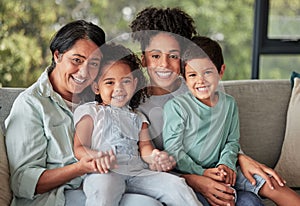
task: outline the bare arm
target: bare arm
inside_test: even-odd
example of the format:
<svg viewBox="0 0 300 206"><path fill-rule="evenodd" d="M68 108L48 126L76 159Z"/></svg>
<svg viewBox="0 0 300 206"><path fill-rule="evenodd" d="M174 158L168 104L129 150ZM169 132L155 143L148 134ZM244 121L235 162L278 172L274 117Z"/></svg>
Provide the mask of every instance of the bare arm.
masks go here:
<svg viewBox="0 0 300 206"><path fill-rule="evenodd" d="M98 151L93 150L89 147L91 147L91 139L94 126L93 125L93 119L88 115L86 115L81 118L81 119L76 125L76 131L74 137L74 151L76 158L80 160L83 157L88 155L93 157L97 157L98 155Z"/></svg>
<svg viewBox="0 0 300 206"><path fill-rule="evenodd" d="M141 155L142 159L149 164L150 168L150 169L160 171L168 171L174 168L176 165L175 159L171 156L169 156L167 152L161 151L157 149L155 149L150 139L148 129L148 125L145 123L143 123L142 128L140 133L139 144L139 148Z"/></svg>
<svg viewBox="0 0 300 206"><path fill-rule="evenodd" d="M143 123L142 126L142 128L140 132L139 141L139 149L142 159L149 164L151 164L153 163L153 159L152 154L153 150L155 149L150 139L148 131L148 125L145 123Z"/></svg>
<svg viewBox="0 0 300 206"><path fill-rule="evenodd" d="M270 188L273 189L274 187L270 177L271 176L277 181L280 186L284 186L286 182L282 179L276 171L268 167L267 166L256 161L250 157L244 154L239 154L238 157L238 161L241 168L241 170L245 177L254 185L257 183L253 177L254 174L260 175L261 177L265 179Z"/></svg>
<svg viewBox="0 0 300 206"><path fill-rule="evenodd" d="M83 175L87 173L95 171L95 168L91 157L84 157L86 158L82 158L79 162L59 168L52 169L46 170L43 172L38 181L35 192L37 194L41 194L49 191L62 185L71 180L75 178Z"/></svg>
<svg viewBox="0 0 300 206"><path fill-rule="evenodd" d="M112 150L108 151L99 151L91 149L91 143L92 135L94 127L93 120L89 115L84 115L76 125L76 131L74 137L74 152L76 157L80 160L85 157L91 157L95 168L98 168L94 172L98 170L98 172L103 173L108 173L111 168L117 167L116 163L116 159L115 155Z"/></svg>

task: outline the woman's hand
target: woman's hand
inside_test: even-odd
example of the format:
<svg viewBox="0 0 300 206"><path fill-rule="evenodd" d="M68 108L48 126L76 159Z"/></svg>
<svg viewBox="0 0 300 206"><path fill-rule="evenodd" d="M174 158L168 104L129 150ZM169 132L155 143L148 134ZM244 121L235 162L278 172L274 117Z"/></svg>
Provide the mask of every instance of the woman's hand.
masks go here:
<svg viewBox="0 0 300 206"><path fill-rule="evenodd" d="M274 178L278 183L280 186L284 186L286 182L287 181L283 180L281 176L274 170L270 168L265 165L258 162L248 156L244 154L239 154L238 159L241 170L245 177L250 181L252 185L255 185L256 183L255 179L253 177L254 174L256 174L260 176L265 179L267 183L271 189L274 189L274 186L271 180L270 176Z"/></svg>
<svg viewBox="0 0 300 206"><path fill-rule="evenodd" d="M90 173L97 172L97 167L96 167L94 162L94 158L88 155L84 157L80 159L81 160L76 163L78 169L76 170L80 172L80 175L79 176L83 175L87 173Z"/></svg>
<svg viewBox="0 0 300 206"><path fill-rule="evenodd" d="M158 149L154 149L151 155L152 163L149 165L151 170L162 171L169 171L176 167L176 163L175 159L166 152L164 151L159 151Z"/></svg>
<svg viewBox="0 0 300 206"><path fill-rule="evenodd" d="M208 177L192 174L185 174L181 176L184 177L189 186L191 186L194 190L195 191L201 193L207 200L210 204L214 206L216 205L223 206L234 205L235 191L234 189L227 185L214 180Z"/></svg>

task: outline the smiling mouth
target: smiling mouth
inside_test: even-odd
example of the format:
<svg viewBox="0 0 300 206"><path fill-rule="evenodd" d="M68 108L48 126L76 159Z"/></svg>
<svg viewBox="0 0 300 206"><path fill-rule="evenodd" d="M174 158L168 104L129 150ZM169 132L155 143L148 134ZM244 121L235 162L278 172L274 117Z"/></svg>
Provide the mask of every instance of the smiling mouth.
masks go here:
<svg viewBox="0 0 300 206"><path fill-rule="evenodd" d="M72 76L72 78L74 81L75 82L78 84L82 84L87 80L85 79L84 79Z"/></svg>
<svg viewBox="0 0 300 206"><path fill-rule="evenodd" d="M111 98L117 101L123 101L126 97L126 95L120 95L116 96L114 96Z"/></svg>
<svg viewBox="0 0 300 206"><path fill-rule="evenodd" d="M164 72L162 71L158 71L156 72L155 72L159 78L165 79L170 78L173 72L168 71Z"/></svg>
<svg viewBox="0 0 300 206"><path fill-rule="evenodd" d="M197 87L196 90L200 92L204 92L208 91L208 87L206 86L202 87Z"/></svg>

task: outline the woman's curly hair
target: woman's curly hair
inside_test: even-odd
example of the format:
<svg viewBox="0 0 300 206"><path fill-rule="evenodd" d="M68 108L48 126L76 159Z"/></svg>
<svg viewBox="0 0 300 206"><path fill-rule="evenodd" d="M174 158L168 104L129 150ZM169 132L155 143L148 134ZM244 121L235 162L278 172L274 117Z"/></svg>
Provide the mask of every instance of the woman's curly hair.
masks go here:
<svg viewBox="0 0 300 206"><path fill-rule="evenodd" d="M151 38L161 31L166 32L172 33L190 40L192 36L197 34L195 24L193 18L179 8L166 8L148 7L138 13L135 19L131 22L130 27L132 32L132 36L133 40L139 41L141 44L141 48L143 52L149 44Z"/></svg>
<svg viewBox="0 0 300 206"><path fill-rule="evenodd" d="M142 101L144 102L146 97L146 89L147 81L141 69L141 62L137 55L133 53L130 49L123 46L123 45L113 43L107 44L106 44L101 47L101 50L103 54L103 57L100 64L100 69L96 78L96 82L103 73L103 68L107 66L118 62L119 63L123 63L128 65L132 73L133 77L138 79L137 85L135 93L131 99L129 103L129 106L133 109L137 108ZM100 103L103 103L102 99L100 95L96 95L95 100Z"/></svg>

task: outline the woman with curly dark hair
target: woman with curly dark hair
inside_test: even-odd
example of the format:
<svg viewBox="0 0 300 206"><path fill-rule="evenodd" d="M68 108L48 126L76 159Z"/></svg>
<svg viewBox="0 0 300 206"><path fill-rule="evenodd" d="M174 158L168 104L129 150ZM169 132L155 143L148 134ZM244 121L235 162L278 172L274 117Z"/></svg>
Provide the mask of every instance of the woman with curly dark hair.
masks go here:
<svg viewBox="0 0 300 206"><path fill-rule="evenodd" d="M141 60L143 65L146 69L150 80L150 84L147 88L147 94L151 96L137 108L145 114L149 122L149 134L156 148L163 150L164 148L162 139L163 123L163 108L166 102L174 97L184 93L188 90L184 80L180 75L181 62L180 57L191 38L197 34L193 19L189 15L179 8L165 8L149 7L139 12L130 25L133 39L139 42L142 52ZM194 190L197 193L198 197L204 205L214 204L221 205L227 205L229 201L233 198L233 190L229 187L211 179L206 177L193 174L180 174ZM267 172L275 177L279 178L276 172L257 162L244 154L239 154L238 160L245 175L251 182L255 181L251 175L258 174L265 178L271 184L272 184ZM241 192L237 201L237 205L260 205L261 201L256 196L249 192ZM220 191L224 191L219 196Z"/></svg>

